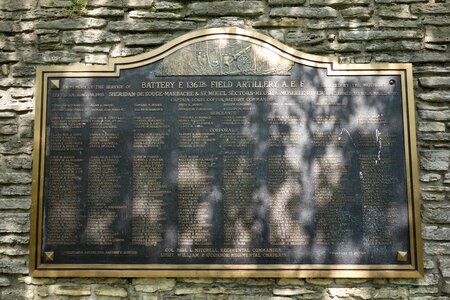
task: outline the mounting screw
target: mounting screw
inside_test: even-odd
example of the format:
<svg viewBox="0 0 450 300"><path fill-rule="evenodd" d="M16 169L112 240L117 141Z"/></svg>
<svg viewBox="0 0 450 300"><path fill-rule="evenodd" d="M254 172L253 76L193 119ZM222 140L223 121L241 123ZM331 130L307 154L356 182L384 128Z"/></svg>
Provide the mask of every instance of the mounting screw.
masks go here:
<svg viewBox="0 0 450 300"><path fill-rule="evenodd" d="M397 261L403 262L407 261L408 257L408 252L406 251L397 251Z"/></svg>

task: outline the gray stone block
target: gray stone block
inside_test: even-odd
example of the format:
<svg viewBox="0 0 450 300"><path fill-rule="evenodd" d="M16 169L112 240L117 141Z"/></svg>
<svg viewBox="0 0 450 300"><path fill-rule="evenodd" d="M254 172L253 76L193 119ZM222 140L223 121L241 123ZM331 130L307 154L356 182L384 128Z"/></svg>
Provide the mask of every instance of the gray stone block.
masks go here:
<svg viewBox="0 0 450 300"><path fill-rule="evenodd" d="M148 278L143 278L139 279L133 279L132 283L136 291L151 293L158 291L167 291L171 290L175 287L176 283L175 279L159 278L152 279Z"/></svg>
<svg viewBox="0 0 450 300"><path fill-rule="evenodd" d="M20 156L15 155L17 156L6 156L5 159L6 164L9 168L16 169L27 169L27 170L31 169L32 164L32 160L30 156L26 155L18 155Z"/></svg>
<svg viewBox="0 0 450 300"><path fill-rule="evenodd" d="M0 174L0 183L5 184L24 184L31 183L31 174L27 173L15 173L3 172L1 173Z"/></svg>
<svg viewBox="0 0 450 300"><path fill-rule="evenodd" d="M35 20L37 17L36 13L36 9L30 9L32 10L12 11L0 10L0 19L11 20L20 20L24 21Z"/></svg>
<svg viewBox="0 0 450 300"><path fill-rule="evenodd" d="M27 234L25 235L9 234L5 234L7 235L0 235L0 243L5 244L18 244L27 245L29 242L29 237Z"/></svg>
<svg viewBox="0 0 450 300"><path fill-rule="evenodd" d="M431 91L433 92L425 93L420 93L416 96L420 99L424 101L437 102L450 102L450 91Z"/></svg>
<svg viewBox="0 0 450 300"><path fill-rule="evenodd" d="M400 28L416 28L420 27L420 23L419 21L411 20L406 20L386 19L381 19L378 24L379 24L380 27L395 28L399 29Z"/></svg>
<svg viewBox="0 0 450 300"><path fill-rule="evenodd" d="M439 268L443 277L448 278L450 277L450 258L446 258L443 257L439 258Z"/></svg>
<svg viewBox="0 0 450 300"><path fill-rule="evenodd" d="M15 77L31 76L31 75L35 74L36 67L31 65L21 65L20 64L12 66L11 72L12 70L12 75Z"/></svg>
<svg viewBox="0 0 450 300"><path fill-rule="evenodd" d="M13 257L25 255L29 254L28 247L21 245L4 245L0 246L0 254L5 255L11 257Z"/></svg>
<svg viewBox="0 0 450 300"><path fill-rule="evenodd" d="M96 287L95 293L96 295L101 296L112 297L123 298L127 298L128 294L127 290L123 288L119 287L106 286L102 286L97 288Z"/></svg>
<svg viewBox="0 0 450 300"><path fill-rule="evenodd" d="M11 21L4 21L0 22L0 32L7 33L11 33L11 32L15 33L24 32L29 32L34 30L34 22L30 21L21 22Z"/></svg>
<svg viewBox="0 0 450 300"><path fill-rule="evenodd" d="M60 42L60 35L58 34L45 34L43 35L39 35L38 40L40 45L41 44L58 43Z"/></svg>
<svg viewBox="0 0 450 300"><path fill-rule="evenodd" d="M175 12L150 12L146 11L136 10L137 11L132 11L127 15L131 18L140 19L180 19L184 17L184 14Z"/></svg>
<svg viewBox="0 0 450 300"><path fill-rule="evenodd" d="M449 14L450 12L450 3L428 3L426 4L415 4L411 5L411 11L412 13L425 14Z"/></svg>
<svg viewBox="0 0 450 300"><path fill-rule="evenodd" d="M96 45L94 46L76 46L72 47L72 50L76 52L87 53L99 53L97 52L109 53L111 46L105 45Z"/></svg>
<svg viewBox="0 0 450 300"><path fill-rule="evenodd" d="M425 42L425 46L424 48L429 50L442 51L446 51L447 49L447 45L434 44L426 43Z"/></svg>
<svg viewBox="0 0 450 300"><path fill-rule="evenodd" d="M212 19L206 22L205 28L230 27L231 26L243 28L247 27L248 21L244 20L242 17L232 16L224 16L226 17L221 17ZM269 33L265 31L265 34L269 35Z"/></svg>
<svg viewBox="0 0 450 300"><path fill-rule="evenodd" d="M35 8L37 3L36 4L36 0L26 0L28 1L23 0L19 1L20 0L2 0L0 3L0 9L2 10L11 11L26 10L30 10Z"/></svg>
<svg viewBox="0 0 450 300"><path fill-rule="evenodd" d="M260 15L264 13L266 7L264 1L217 1L213 2L196 2L188 4L187 8L188 10L188 15L197 16L255 16Z"/></svg>
<svg viewBox="0 0 450 300"><path fill-rule="evenodd" d="M152 8L154 3L154 1L152 0L125 0L125 2L124 3L127 8Z"/></svg>
<svg viewBox="0 0 450 300"><path fill-rule="evenodd" d="M128 2L128 0L88 0L87 3L87 7L125 7ZM150 1L152 0L148 0Z"/></svg>
<svg viewBox="0 0 450 300"><path fill-rule="evenodd" d="M133 34L135 35L130 35L124 36L124 41L125 45L129 46L140 45L160 45L174 38L173 35L169 34Z"/></svg>
<svg viewBox="0 0 450 300"><path fill-rule="evenodd" d="M450 40L450 26L443 27L439 26L427 26L426 29L425 42L449 42Z"/></svg>
<svg viewBox="0 0 450 300"><path fill-rule="evenodd" d="M450 228L448 227L442 227L434 225L425 225L422 230L422 234L424 239L428 240L449 241L450 239Z"/></svg>
<svg viewBox="0 0 450 300"><path fill-rule="evenodd" d="M310 0L310 5L315 6L340 6L359 5L370 5L371 1L369 0L350 0L352 1L346 0Z"/></svg>
<svg viewBox="0 0 450 300"><path fill-rule="evenodd" d="M351 8L347 8L340 11L342 16L345 18L351 18L364 19L368 19L372 16L373 12L373 10L369 8L365 7L349 7Z"/></svg>
<svg viewBox="0 0 450 300"><path fill-rule="evenodd" d="M426 170L431 171L444 171L448 170L449 166L450 158L450 150L424 150L420 152L420 167Z"/></svg>
<svg viewBox="0 0 450 300"><path fill-rule="evenodd" d="M411 58L410 62L415 63L433 63L431 62L437 63L446 62L450 62L450 53L446 52L442 53L430 52L426 51L428 52L423 52L414 54Z"/></svg>
<svg viewBox="0 0 450 300"><path fill-rule="evenodd" d="M419 110L419 114L420 118L427 120L444 121L450 121L450 111L449 109L445 109L445 110L438 111L424 110Z"/></svg>
<svg viewBox="0 0 450 300"><path fill-rule="evenodd" d="M423 186L421 187L421 191L428 192L450 192L450 187L434 185L432 186Z"/></svg>
<svg viewBox="0 0 450 300"><path fill-rule="evenodd" d="M91 289L89 285L84 286L80 285L56 285L51 287L51 292L56 295L59 296L79 297L83 296L87 296L91 295Z"/></svg>
<svg viewBox="0 0 450 300"><path fill-rule="evenodd" d="M4 287L9 286L11 285L10 281L7 277L3 276L0 276L0 287Z"/></svg>
<svg viewBox="0 0 450 300"><path fill-rule="evenodd" d="M88 9L84 10L81 14L84 16L95 17L120 17L124 15L125 14L124 10L120 9L111 9L104 7L98 7L100 8Z"/></svg>
<svg viewBox="0 0 450 300"><path fill-rule="evenodd" d="M49 51L41 53L41 58L43 62L48 63L56 63L54 64L61 63L70 63L79 62L82 60L81 59L78 55L71 52L62 50L63 51Z"/></svg>
<svg viewBox="0 0 450 300"><path fill-rule="evenodd" d="M156 21L138 22L118 21L114 21L109 23L107 29L114 32L119 31L128 32L165 31L188 30L192 30L197 28L197 23L190 21L174 21L164 20L162 21Z"/></svg>
<svg viewBox="0 0 450 300"><path fill-rule="evenodd" d="M359 43L333 43L331 44L330 45L330 49L340 53L349 52L361 52L364 48L364 46Z"/></svg>
<svg viewBox="0 0 450 300"><path fill-rule="evenodd" d="M269 5L272 6L293 6L302 5L307 1L305 0L268 0Z"/></svg>
<svg viewBox="0 0 450 300"><path fill-rule="evenodd" d="M319 7L321 8L315 7L279 7L270 9L270 17L288 17L311 18L315 18L319 19L324 18L336 18L338 15L338 11L332 8L328 7Z"/></svg>
<svg viewBox="0 0 450 300"><path fill-rule="evenodd" d="M1 124L0 131L0 135L12 135L16 134L18 130L18 126L15 124Z"/></svg>
<svg viewBox="0 0 450 300"><path fill-rule="evenodd" d="M14 51L15 49L15 45L14 41L9 41L5 39L6 40L0 41L0 49L2 52L5 51Z"/></svg>
<svg viewBox="0 0 450 300"><path fill-rule="evenodd" d="M429 0L375 0L375 3L389 4L392 3L415 3L422 2L426 2Z"/></svg>
<svg viewBox="0 0 450 300"><path fill-rule="evenodd" d="M445 294L450 294L450 280L444 280L443 284L442 285L441 291Z"/></svg>
<svg viewBox="0 0 450 300"><path fill-rule="evenodd" d="M415 279L390 279L389 282L396 285L401 285L420 286L433 286L438 284L439 280L439 275L432 273L426 273L423 278Z"/></svg>
<svg viewBox="0 0 450 300"><path fill-rule="evenodd" d="M427 204L424 205L423 216L424 221L431 224L443 224L450 223L450 215L449 213L450 209L450 205L443 204L442 205L440 201L437 205L435 203ZM450 276L450 272L449 270L449 274Z"/></svg>
<svg viewBox="0 0 450 300"><path fill-rule="evenodd" d="M408 41L390 42L381 41L379 42L374 42L370 44L366 47L366 50L370 52L379 51L401 51L406 50L413 51L417 51L421 49L421 43L419 42Z"/></svg>
<svg viewBox="0 0 450 300"><path fill-rule="evenodd" d="M21 213L16 212L14 213L9 212L7 213L0 211L0 233L25 233L29 231L29 214L21 212Z"/></svg>
<svg viewBox="0 0 450 300"><path fill-rule="evenodd" d="M378 9L378 15L383 18L387 18L406 19L417 19L419 18L415 15L411 15L409 5L403 4L397 4L393 5L385 6L380 6Z"/></svg>
<svg viewBox="0 0 450 300"><path fill-rule="evenodd" d="M421 286L417 287L409 288L409 294L412 296L414 296L421 295L423 298L424 294L435 294L439 293L439 288L436 286Z"/></svg>
<svg viewBox="0 0 450 300"><path fill-rule="evenodd" d="M446 16L435 15L431 15L433 16L425 16L422 21L422 24L429 25L436 25L441 26L450 25L450 16L444 15Z"/></svg>
<svg viewBox="0 0 450 300"><path fill-rule="evenodd" d="M32 299L34 296L32 291L28 289L27 289L23 286L17 286L8 288L2 290L0 294L0 299L5 300L15 300Z"/></svg>
<svg viewBox="0 0 450 300"><path fill-rule="evenodd" d="M366 22L361 21L357 20L343 20L345 21L339 20L316 20L310 19L306 21L306 27L310 29L318 30L321 29L338 29L342 28L344 29L349 28L372 27L376 24L375 23L370 21Z"/></svg>
<svg viewBox="0 0 450 300"><path fill-rule="evenodd" d="M64 32L62 38L62 43L65 44L96 44L116 42L120 42L120 37L115 34L111 33L107 31L92 29L87 30L79 31L72 31ZM75 56L77 56L70 52L69 55Z"/></svg>
<svg viewBox="0 0 450 300"><path fill-rule="evenodd" d="M30 88L24 88L14 87L9 89L9 92L12 98L21 98L32 97L34 93L34 90Z"/></svg>
<svg viewBox="0 0 450 300"><path fill-rule="evenodd" d="M76 19L65 19L49 21L41 21L37 23L36 27L39 29L52 29L65 30L84 29L97 28L104 27L108 21L104 20L95 18L78 18Z"/></svg>
<svg viewBox="0 0 450 300"><path fill-rule="evenodd" d="M421 199L427 201L444 201L446 197L445 198L445 194L437 193L432 193L422 192L421 195Z"/></svg>
<svg viewBox="0 0 450 300"><path fill-rule="evenodd" d="M36 15L39 19L46 20L60 18L66 18L67 16L67 12L63 9L57 8L49 9L51 8L47 8L43 9L40 9L36 10Z"/></svg>
<svg viewBox="0 0 450 300"><path fill-rule="evenodd" d="M111 49L110 54L111 57L121 57L135 55L143 52L144 51L143 48L128 48L120 44L116 45Z"/></svg>
<svg viewBox="0 0 450 300"><path fill-rule="evenodd" d="M183 4L179 3L180 2L168 1L156 1L154 5L155 9L158 11L172 11L179 10L184 8Z"/></svg>
<svg viewBox="0 0 450 300"><path fill-rule="evenodd" d="M302 31L301 30L299 31L289 31L286 36L286 42L290 45L304 45L317 44L327 40L325 33L319 33L321 32L314 33Z"/></svg>
<svg viewBox="0 0 450 300"><path fill-rule="evenodd" d="M19 198L15 198L13 199L0 199L0 208L5 210L10 209L30 209L31 205L31 199L27 198L23 199Z"/></svg>
<svg viewBox="0 0 450 300"><path fill-rule="evenodd" d="M445 123L439 122L419 122L418 130L424 132L445 132L445 127L446 129Z"/></svg>
<svg viewBox="0 0 450 300"><path fill-rule="evenodd" d="M39 6L42 8L64 8L69 6L71 2L69 1L71 0L39 0Z"/></svg>
<svg viewBox="0 0 450 300"><path fill-rule="evenodd" d="M19 58L16 52L0 52L0 63L4 63L15 62L19 61Z"/></svg>
<svg viewBox="0 0 450 300"><path fill-rule="evenodd" d="M8 186L3 186L5 187L1 188L1 192L0 194L4 196L27 196L31 195L31 185L12 185Z"/></svg>
<svg viewBox="0 0 450 300"><path fill-rule="evenodd" d="M424 87L433 88L449 88L450 86L450 77L421 77L423 78L419 78L420 85ZM446 94L450 96L450 94L448 93Z"/></svg>
<svg viewBox="0 0 450 300"><path fill-rule="evenodd" d="M85 63L92 64L107 64L108 62L108 56L105 54L95 54L89 53L84 56L84 59Z"/></svg>
<svg viewBox="0 0 450 300"><path fill-rule="evenodd" d="M419 31L413 31L409 30L399 31L394 30L390 31L384 30L385 31L375 30L360 30L358 31L340 31L338 36L338 40L343 41L353 41L376 40L382 40L386 39L391 40L415 39L419 39L423 38L424 34Z"/></svg>

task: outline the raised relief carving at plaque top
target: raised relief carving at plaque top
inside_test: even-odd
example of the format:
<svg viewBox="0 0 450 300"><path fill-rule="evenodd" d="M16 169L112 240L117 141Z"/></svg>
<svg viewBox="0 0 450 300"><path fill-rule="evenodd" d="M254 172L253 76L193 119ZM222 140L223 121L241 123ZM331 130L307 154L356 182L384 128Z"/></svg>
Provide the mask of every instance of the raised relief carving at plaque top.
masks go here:
<svg viewBox="0 0 450 300"><path fill-rule="evenodd" d="M164 58L156 74L160 76L193 76L198 75L202 76L211 75L288 75L294 63L291 61L282 57L266 47L260 46L246 41L222 39L222 40L203 41L187 46Z"/></svg>
<svg viewBox="0 0 450 300"><path fill-rule="evenodd" d="M152 52L134 57L114 59L105 67L38 67L35 131L32 230L30 246L30 274L37 276L170 276L365 277L419 277L422 271L411 65L339 65L335 59L304 54L257 33L234 28L203 30L183 36Z"/></svg>

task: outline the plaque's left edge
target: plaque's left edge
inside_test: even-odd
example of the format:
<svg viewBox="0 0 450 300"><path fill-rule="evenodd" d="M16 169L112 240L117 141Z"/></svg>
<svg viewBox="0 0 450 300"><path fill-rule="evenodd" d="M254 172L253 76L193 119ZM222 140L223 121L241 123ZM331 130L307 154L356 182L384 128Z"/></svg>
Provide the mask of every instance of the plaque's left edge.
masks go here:
<svg viewBox="0 0 450 300"><path fill-rule="evenodd" d="M32 168L32 199L30 215L30 231L29 254L29 273L31 276L35 275L36 270L38 267L38 256L41 250L38 248L39 240L39 226L38 222L41 222L40 213L40 194L41 192L39 186L43 179L40 175L41 174L40 169L43 164L43 161L41 161L42 145L45 141L43 139L44 124L42 123L43 118L42 114L44 105L43 100L46 98L44 94L45 90L43 88L43 67L37 66L36 71L35 100L35 110L33 146L33 153L32 157L33 161Z"/></svg>

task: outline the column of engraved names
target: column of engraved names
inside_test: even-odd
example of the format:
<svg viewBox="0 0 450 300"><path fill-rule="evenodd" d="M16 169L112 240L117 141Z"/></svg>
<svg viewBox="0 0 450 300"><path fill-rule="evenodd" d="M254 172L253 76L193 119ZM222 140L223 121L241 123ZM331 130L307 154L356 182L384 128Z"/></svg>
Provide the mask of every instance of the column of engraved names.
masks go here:
<svg viewBox="0 0 450 300"><path fill-rule="evenodd" d="M300 180L300 172L299 168L300 164L299 157L294 154L271 154L268 159L268 185L270 197L269 232L269 240L271 245L304 245L306 242L306 236L302 229L302 224L300 220L300 203L302 191L302 186Z"/></svg>
<svg viewBox="0 0 450 300"><path fill-rule="evenodd" d="M83 126L81 115L82 107L76 104L61 103L52 101L50 123L51 133L48 140L49 144L50 154L46 161L46 165L48 169L46 203L46 243L56 245L69 245L78 243L80 237L79 233L82 226L81 215L81 202L80 204L82 190L81 186L82 170L82 160L79 156L83 151L83 144L81 130Z"/></svg>
<svg viewBox="0 0 450 300"><path fill-rule="evenodd" d="M162 242L163 238L165 215L165 206L163 197L167 192L162 183L163 159L157 155L142 156L140 155L133 158L133 196L132 219L132 244L148 246L155 246Z"/></svg>
<svg viewBox="0 0 450 300"><path fill-rule="evenodd" d="M345 207L352 201L351 197L347 194L345 185L348 174L345 164L343 154L337 154L343 150L335 149L336 154L329 154L316 157L313 162L314 181L316 208L316 242L319 244L325 244L343 243L347 237L351 236L352 225L351 214L345 211Z"/></svg>
<svg viewBox="0 0 450 300"><path fill-rule="evenodd" d="M108 156L107 155L89 156L88 170L87 214L86 237L87 244L98 245L109 245L117 241L118 235L114 230L112 226L118 215L117 210L122 208L114 204L114 200L120 197L119 174L119 164L120 156L116 155Z"/></svg>
<svg viewBox="0 0 450 300"><path fill-rule="evenodd" d="M212 226L213 210L209 197L209 188L212 183L213 178L209 173L213 159L207 150L216 140L216 134L211 130L213 123L211 115L212 108L204 98L191 98L175 98L171 101L176 101L179 114L177 122L179 131L178 136L178 145L183 154L179 156L178 163L178 241L180 245L208 246L212 244L212 238L211 234Z"/></svg>
<svg viewBox="0 0 450 300"><path fill-rule="evenodd" d="M398 220L398 208L393 204L394 196L391 186L392 186L393 180L388 171L391 167L392 163L388 157L378 160L378 155L360 154L360 166L363 176L361 180L363 216L364 222L362 230L363 232L363 243L366 245L390 245L392 242L392 237L391 226L395 225Z"/></svg>
<svg viewBox="0 0 450 300"><path fill-rule="evenodd" d="M89 153L87 165L87 202L86 243L89 245L110 245L114 243L123 241L123 238L115 228L121 210L126 209L121 202L120 170L119 167L121 156L118 152L121 146L119 142L120 136L120 130L126 121L123 113L124 109L120 102L95 99L94 97L89 104L89 109L90 113L88 117L89 139Z"/></svg>
<svg viewBox="0 0 450 300"><path fill-rule="evenodd" d="M393 163L390 154L392 142L396 137L391 135L387 129L388 121L381 115L376 116L371 116L359 117L358 122L363 129L359 131L359 145L363 151L359 156L361 176L362 214L365 221L362 228L363 234L363 244L369 246L380 245L392 245L392 234L391 230L399 221L398 207L395 206L394 192L393 187L395 181L392 176L393 168Z"/></svg>
<svg viewBox="0 0 450 300"><path fill-rule="evenodd" d="M134 105L134 123L133 146L134 154L132 164L133 171L132 182L132 244L144 246L155 246L159 244L163 241L164 228L166 219L165 216L165 206L164 197L168 191L163 182L164 159L162 155L164 151L162 149L167 140L169 127L164 118L164 108L162 103L154 102L143 102L137 101Z"/></svg>
<svg viewBox="0 0 450 300"><path fill-rule="evenodd" d="M253 208L255 203L254 190L255 178L251 171L253 163L250 155L234 155L224 155L223 183L224 191L224 244L227 246L242 246L250 244L252 237L252 228L254 220Z"/></svg>
<svg viewBox="0 0 450 300"><path fill-rule="evenodd" d="M225 246L244 246L250 244L253 236L252 229L255 219L254 212L254 208L256 200L254 195L255 181L255 177L252 173L252 169L254 165L251 155L245 153L252 145L252 137L246 129L250 123L249 114L252 104L247 98L239 97L223 98L223 110L215 112L222 121L222 130L223 144L230 154L225 154L223 160L223 177L224 199L223 213L224 215L224 226L223 230Z"/></svg>
<svg viewBox="0 0 450 300"><path fill-rule="evenodd" d="M80 195L81 191L79 179L82 174L81 159L71 156L56 155L49 158L49 170L47 196L47 209L46 240L48 244L66 245L67 244L77 244L79 241L79 231L82 225L81 218Z"/></svg>
<svg viewBox="0 0 450 300"><path fill-rule="evenodd" d="M212 178L207 172L211 164L211 159L207 159L196 155L184 155L179 158L178 165L178 243L182 245L211 245L212 241L211 236L211 219L212 215L211 206L208 200L204 198L207 191L207 187L210 183Z"/></svg>

